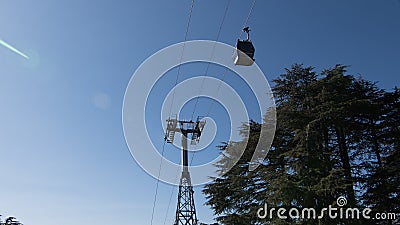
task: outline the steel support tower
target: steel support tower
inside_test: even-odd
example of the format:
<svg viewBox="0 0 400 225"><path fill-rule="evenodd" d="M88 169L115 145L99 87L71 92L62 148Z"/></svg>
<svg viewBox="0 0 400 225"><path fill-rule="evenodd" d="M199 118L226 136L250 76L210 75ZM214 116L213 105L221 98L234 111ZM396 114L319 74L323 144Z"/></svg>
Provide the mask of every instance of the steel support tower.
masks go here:
<svg viewBox="0 0 400 225"><path fill-rule="evenodd" d="M194 192L192 186L190 175L188 168L188 139L191 139L191 144L193 145L199 142L200 137L205 124L205 120L201 121L199 117L195 122L192 121L178 120L176 116L175 118L169 118L167 121L167 127L166 131L165 140L168 143L173 143L176 131L177 132L181 133L182 139L182 173L180 179L177 208L176 209L176 216L174 225L198 225L198 220L196 214L194 199Z"/></svg>

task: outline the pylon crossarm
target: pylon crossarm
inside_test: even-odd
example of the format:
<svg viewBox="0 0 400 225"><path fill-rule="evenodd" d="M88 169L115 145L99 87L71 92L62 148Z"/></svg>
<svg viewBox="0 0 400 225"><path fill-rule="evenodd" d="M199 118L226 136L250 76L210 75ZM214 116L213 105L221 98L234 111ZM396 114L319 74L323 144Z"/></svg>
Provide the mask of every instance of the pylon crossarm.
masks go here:
<svg viewBox="0 0 400 225"><path fill-rule="evenodd" d="M182 137L182 171L179 188L178 195L178 201L176 211L175 225L197 225L198 223L195 206L194 199L194 193L191 181L190 174L188 167L188 139L191 139L191 144L195 144L199 141L200 137L205 125L205 120L200 120L199 116L195 122L192 121L178 120L176 116L175 118L169 118L167 121L167 127L165 139L166 139L168 143L173 143L174 137L176 132L181 133Z"/></svg>

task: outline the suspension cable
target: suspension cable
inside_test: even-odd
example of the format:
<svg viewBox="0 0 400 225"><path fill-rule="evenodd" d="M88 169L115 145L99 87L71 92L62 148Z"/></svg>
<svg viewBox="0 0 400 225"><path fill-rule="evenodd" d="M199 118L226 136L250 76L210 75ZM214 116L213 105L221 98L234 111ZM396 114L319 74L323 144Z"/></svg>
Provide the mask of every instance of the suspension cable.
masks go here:
<svg viewBox="0 0 400 225"><path fill-rule="evenodd" d="M249 24L248 23L253 11L257 0L254 0L251 7L248 15L243 26L244 27L245 27ZM239 40L240 39L243 33L242 31L239 36Z"/></svg>
<svg viewBox="0 0 400 225"><path fill-rule="evenodd" d="M225 68L224 73L223 71L222 77L217 88L215 95L216 99L218 97L220 89L221 89L222 83L223 82L224 82L225 77L228 71L228 68ZM210 105L205 116L206 117L208 117L211 111L212 110L215 103L215 101L212 101L210 104Z"/></svg>
<svg viewBox="0 0 400 225"><path fill-rule="evenodd" d="M208 75L209 68L211 63L209 61L206 68L205 74L202 81L198 96L196 98L196 103L195 101L194 109L191 116L191 120L193 120L194 114L198 105L199 97L201 93L204 86L205 79ZM213 47L212 54L210 60L212 60L215 51L216 43L219 40L221 32L227 13L231 0L229 0L225 9L223 18L219 28L217 37ZM254 9L257 0L254 0L252 4L248 15L246 19L243 27L246 27ZM228 71L226 67L216 91L216 95L217 97L223 82ZM167 217L169 209L171 204L174 188L172 187L168 205L167 212L164 219L164 225L166 224ZM192 0L192 3L185 35L185 42L187 39L187 35L190 21L194 3L194 0ZM214 105L214 100L210 105L205 117L208 117ZM177 84L179 75L180 73L181 63L180 63L175 83L175 85ZM172 99L169 115L171 115L171 113L175 92L174 88ZM181 54L181 62L182 62L183 55L185 44L184 42ZM195 151L192 155L190 164L191 166L196 152ZM243 33L244 32L240 32L239 39L240 39ZM153 213L154 215L155 200L154 202L153 209ZM157 189L158 185L159 179L157 183ZM152 221L154 216L152 214ZM161 164L160 167L161 170Z"/></svg>
<svg viewBox="0 0 400 225"><path fill-rule="evenodd" d="M231 0L228 0L227 5L226 5L222 20L220 25L219 28L216 40L215 39L214 43L211 56L210 59L210 61L213 59L215 51L216 45L219 40L222 28L225 21L226 16L231 2ZM191 116L191 120L193 120L194 115L198 104L199 98L200 95L204 86L205 80L205 79L208 75L209 67L210 69L211 62L209 62L208 61L204 76L203 77L200 88L199 93L196 98L196 100L193 111Z"/></svg>
<svg viewBox="0 0 400 225"><path fill-rule="evenodd" d="M221 88L222 84L222 82L224 82L225 77L229 70L226 66L225 69L222 75L222 77L219 82L219 84L217 88L215 96L217 97ZM243 27L246 27L249 21L255 6L257 0L254 0L252 4L249 12L244 23ZM205 117L208 117L211 111L212 110L215 103L213 100L212 102L211 102ZM196 152L195 151L192 155L190 165L192 164L194 157ZM243 32L241 32L239 36L239 38L240 40L243 33ZM193 118L193 113L192 116Z"/></svg>
<svg viewBox="0 0 400 225"><path fill-rule="evenodd" d="M257 0L254 0L251 6L250 10L246 19L244 23L243 27L245 27L247 26L253 11ZM222 81L223 82L228 71L228 68L225 68L225 70L223 74L218 87L217 86L216 97L217 97L219 93L219 91L222 85ZM215 103L213 100L210 104L210 106L206 114L206 117L208 117ZM244 32L240 32L239 38L240 40L243 33Z"/></svg>
<svg viewBox="0 0 400 225"><path fill-rule="evenodd" d="M152 210L151 221L151 225L153 224L153 221L155 209L156 202L158 194L159 182L159 180L161 172L162 162L163 158L161 157L158 173L158 177L156 185L156 189L154 197ZM166 145L166 141L165 139L163 144L162 151L162 156L164 155L165 145Z"/></svg>
<svg viewBox="0 0 400 225"><path fill-rule="evenodd" d="M192 15L195 0L192 0L191 6L189 12L188 20L187 22L186 29L184 37L184 41L182 47L180 59L180 62L178 66L178 71L177 73L174 87L177 85L180 74L182 61L183 59L184 52L187 39L189 29ZM169 116L170 118L175 95L175 89L176 91L175 87L172 94L172 98L169 112Z"/></svg>
<svg viewBox="0 0 400 225"><path fill-rule="evenodd" d="M220 37L223 25L225 21L226 16L231 2L231 0L228 0L227 4L225 8L222 20L218 30L218 32L216 40L213 46L212 53L210 60L213 58L216 46L216 44ZM198 96L197 95L196 100L194 108L191 116L191 120L193 120L194 114L196 110L197 104L198 106L199 96L204 86L206 76L208 75L208 71L211 63L209 61L206 68L205 74L203 77L201 85ZM172 186L167 209L164 220L164 225L166 224L168 214L171 204L174 191L174 186ZM191 161L189 165L192 165L194 154L192 154Z"/></svg>
<svg viewBox="0 0 400 225"><path fill-rule="evenodd" d="M171 204L173 195L175 188L175 186L172 186L171 189L171 193L170 195L168 204L164 219L164 221L163 225L165 225L167 220L168 214L169 216L169 211ZM179 176L178 170L175 177L176 181L178 178L178 174Z"/></svg>
<svg viewBox="0 0 400 225"><path fill-rule="evenodd" d="M245 27L247 26L255 6L257 0L254 0L252 4L248 14L244 23L243 27ZM224 80L225 76L228 71L228 68L225 68L225 70L222 76L222 78L218 87L217 86L216 96L218 96L218 94ZM223 19L218 33L217 40L218 41L220 34L225 18L229 6L230 0L225 10L224 18ZM200 96L200 94L204 84L204 80L207 75L208 70L210 66L210 61L207 66L205 75L203 79L199 93ZM208 110L206 114L206 117L208 117L214 105L214 101L212 101ZM195 105L191 118L193 121L193 116L195 112L198 102L199 96L197 96ZM239 37L239 39L241 39L243 32L240 32ZM213 56L215 48L215 45L214 45L212 53L212 57Z"/></svg>
<svg viewBox="0 0 400 225"><path fill-rule="evenodd" d="M176 86L179 78L181 67L181 63L182 63L185 46L185 42L187 41L187 38L191 20L195 0L192 0L189 12L188 21L187 21L185 33L184 38L184 42L182 48L180 59L180 62L178 67L178 71L176 76L174 88ZM166 142L166 140L164 140L164 141L161 154L162 156L160 161L160 165L159 167L157 180L156 187L153 204L152 210L151 221L151 225L153 225L153 222L158 193L160 178L161 170L162 166L162 162L164 154ZM169 112L169 117L171 117L171 113L175 95L175 89L174 89L172 94L172 98L170 107Z"/></svg>

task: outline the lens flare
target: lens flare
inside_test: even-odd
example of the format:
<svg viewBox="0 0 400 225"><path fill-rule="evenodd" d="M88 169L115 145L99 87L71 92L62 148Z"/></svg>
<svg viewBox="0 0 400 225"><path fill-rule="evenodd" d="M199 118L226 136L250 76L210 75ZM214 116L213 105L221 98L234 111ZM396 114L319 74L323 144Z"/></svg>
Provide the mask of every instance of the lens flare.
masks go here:
<svg viewBox="0 0 400 225"><path fill-rule="evenodd" d="M12 51L27 59L29 59L29 57L25 54L20 51L4 41L0 39L0 44Z"/></svg>

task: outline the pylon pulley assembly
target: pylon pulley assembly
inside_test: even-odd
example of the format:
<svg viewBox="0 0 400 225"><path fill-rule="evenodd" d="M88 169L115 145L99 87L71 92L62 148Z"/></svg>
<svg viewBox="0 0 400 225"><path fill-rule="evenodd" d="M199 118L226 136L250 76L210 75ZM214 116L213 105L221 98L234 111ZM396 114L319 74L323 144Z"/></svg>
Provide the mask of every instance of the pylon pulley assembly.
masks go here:
<svg viewBox="0 0 400 225"><path fill-rule="evenodd" d="M181 133L182 137L182 172L180 180L178 195L178 201L176 211L176 216L174 225L197 225L198 223L195 206L193 193L194 194L189 171L188 168L188 139L191 139L191 145L194 145L199 142L201 134L203 130L205 125L205 121L198 117L196 121L178 120L176 116L173 118L169 118L167 121L167 127L165 136L165 140L169 143L173 143L175 134L177 132Z"/></svg>

